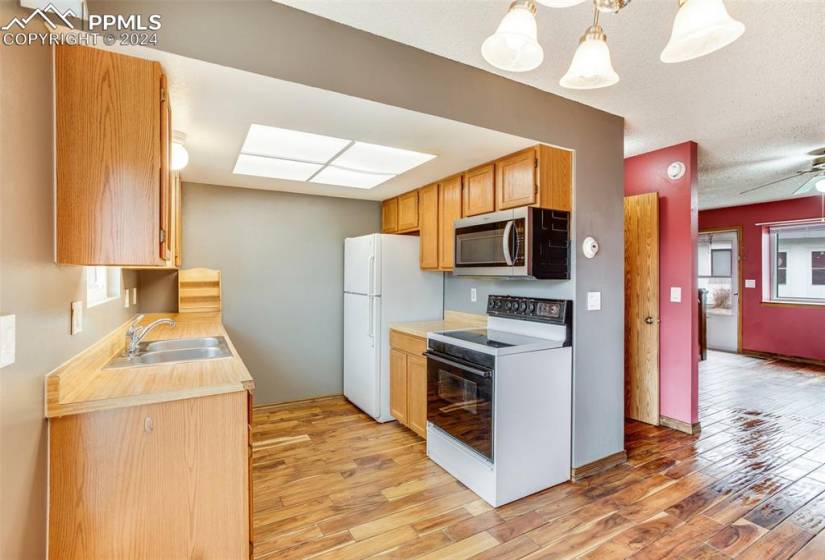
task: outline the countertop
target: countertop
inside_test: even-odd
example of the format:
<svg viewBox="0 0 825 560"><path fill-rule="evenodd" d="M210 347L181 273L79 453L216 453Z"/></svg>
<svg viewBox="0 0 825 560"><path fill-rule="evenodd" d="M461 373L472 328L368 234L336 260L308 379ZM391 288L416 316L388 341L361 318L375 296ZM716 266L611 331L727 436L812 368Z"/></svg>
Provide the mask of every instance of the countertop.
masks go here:
<svg viewBox="0 0 825 560"><path fill-rule="evenodd" d="M478 328L484 328L487 324L487 316L466 313L455 311L445 310L443 320L408 322L393 323L389 325L392 330L421 338L426 338L428 332Z"/></svg>
<svg viewBox="0 0 825 560"><path fill-rule="evenodd" d="M110 359L124 350L125 336L129 321L46 376L45 414L47 418L81 413L249 390L254 389L254 381L226 333L221 321L221 313L196 313L168 314L147 314L142 325L159 318L173 318L178 323L174 328L165 325L158 327L149 333L145 340L173 339L224 335L232 352L232 357L201 361L116 369L103 369Z"/></svg>

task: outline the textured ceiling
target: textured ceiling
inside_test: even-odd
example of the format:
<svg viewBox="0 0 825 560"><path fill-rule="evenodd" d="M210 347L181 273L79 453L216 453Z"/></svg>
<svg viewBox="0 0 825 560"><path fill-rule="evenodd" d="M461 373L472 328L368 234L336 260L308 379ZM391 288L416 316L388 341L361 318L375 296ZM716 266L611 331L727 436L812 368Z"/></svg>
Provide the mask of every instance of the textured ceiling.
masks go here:
<svg viewBox="0 0 825 560"><path fill-rule="evenodd" d="M580 35L592 20L590 3L562 10L538 6L539 39L545 51L545 62L536 70L523 74L504 73L488 65L480 56L480 44L495 28L510 0L281 0L285 4L455 60L487 70L625 117L626 121L625 155L633 155L688 140L696 140L700 145L699 204L704 208L788 198L803 180L793 179L742 197L738 192L808 166L807 152L825 145L823 30L825 26L825 0L726 0L730 14L747 25L745 35L731 46L703 58L670 66L659 61L659 54L668 40L677 0L634 0L622 13L601 18L621 83L603 90L579 92L562 89L557 83L567 68Z"/></svg>

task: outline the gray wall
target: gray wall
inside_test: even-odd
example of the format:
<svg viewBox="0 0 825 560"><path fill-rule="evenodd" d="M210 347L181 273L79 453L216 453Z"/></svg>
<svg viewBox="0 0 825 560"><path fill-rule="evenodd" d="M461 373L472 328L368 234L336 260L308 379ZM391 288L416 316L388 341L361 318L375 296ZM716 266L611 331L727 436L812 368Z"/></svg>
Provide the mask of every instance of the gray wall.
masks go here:
<svg viewBox="0 0 825 560"><path fill-rule="evenodd" d="M380 204L375 202L186 183L183 187L183 267L203 266L222 270L223 323L256 382L256 404L281 402L342 393L343 369L343 251L345 238L375 232L380 229Z"/></svg>
<svg viewBox="0 0 825 560"><path fill-rule="evenodd" d="M159 48L173 53L506 132L575 150L575 240L592 235L602 244L598 258L576 260L575 300L583 302L588 291L602 292L602 312L585 312L582 305L575 305L573 463L577 467L623 450L624 389L623 138L624 119L540 90L441 57L266 0L231 2L139 2L90 0L91 12L162 14L164 24L159 34Z"/></svg>
<svg viewBox="0 0 825 560"><path fill-rule="evenodd" d="M0 218L0 314L16 314L16 363L0 370L0 556L5 560L44 558L46 545L47 433L44 417L44 375L126 321L133 312L114 301L85 311L84 332L74 336L69 335L71 301L84 299L82 267L53 265L52 96L51 49L43 47L0 47ZM28 13L7 2L0 2L0 21L6 22L13 16ZM134 272L123 275L126 288L136 285Z"/></svg>

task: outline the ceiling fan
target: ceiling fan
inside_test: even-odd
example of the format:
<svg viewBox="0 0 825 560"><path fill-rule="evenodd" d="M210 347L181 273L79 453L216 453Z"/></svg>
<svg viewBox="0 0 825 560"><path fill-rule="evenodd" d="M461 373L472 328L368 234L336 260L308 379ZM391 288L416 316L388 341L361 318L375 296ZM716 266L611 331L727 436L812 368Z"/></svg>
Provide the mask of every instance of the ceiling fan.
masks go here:
<svg viewBox="0 0 825 560"><path fill-rule="evenodd" d="M825 155L821 155L812 161L810 167L807 169L797 171L792 174L770 182L759 185L741 192L740 196L796 177L805 177L805 182L800 185L793 193L794 196L806 194L815 189L818 191L825 193ZM818 153L823 150L817 150Z"/></svg>

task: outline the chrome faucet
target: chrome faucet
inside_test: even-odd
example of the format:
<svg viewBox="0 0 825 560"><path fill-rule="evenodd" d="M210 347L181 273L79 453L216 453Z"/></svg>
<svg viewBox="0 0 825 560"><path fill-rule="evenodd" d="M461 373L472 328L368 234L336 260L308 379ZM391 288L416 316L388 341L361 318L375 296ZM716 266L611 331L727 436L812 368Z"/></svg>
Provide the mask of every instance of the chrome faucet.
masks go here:
<svg viewBox="0 0 825 560"><path fill-rule="evenodd" d="M174 320L166 318L159 319L154 321L148 325L142 327L138 324L145 318L142 314L136 317L129 327L126 333L126 356L131 357L136 356L138 349L138 345L149 332L158 326L165 324L173 327L177 324Z"/></svg>

